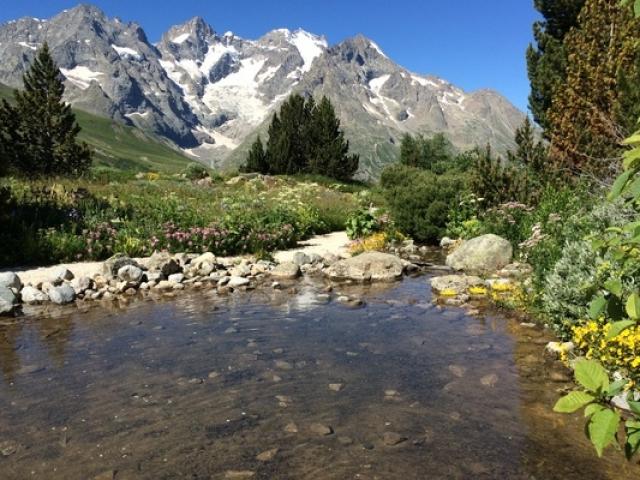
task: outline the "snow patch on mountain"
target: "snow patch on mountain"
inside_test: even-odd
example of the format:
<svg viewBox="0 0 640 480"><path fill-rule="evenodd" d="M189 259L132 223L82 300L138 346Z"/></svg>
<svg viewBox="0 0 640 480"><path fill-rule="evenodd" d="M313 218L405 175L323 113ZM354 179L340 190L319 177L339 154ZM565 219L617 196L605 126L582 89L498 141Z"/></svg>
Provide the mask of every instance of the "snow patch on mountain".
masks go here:
<svg viewBox="0 0 640 480"><path fill-rule="evenodd" d="M328 46L327 41L322 38L309 33L303 30L298 30L290 36L290 41L298 50L303 60L304 64L301 69L303 73L310 70L314 60L321 55Z"/></svg>
<svg viewBox="0 0 640 480"><path fill-rule="evenodd" d="M92 81L96 81L100 84L100 77L104 75L102 72L93 71L85 66L77 66L71 69L60 68L61 73L74 85L83 90L87 89Z"/></svg>
<svg viewBox="0 0 640 480"><path fill-rule="evenodd" d="M190 37L190 33L186 32L188 33L184 33L172 39L171 42L178 45L184 43Z"/></svg>
<svg viewBox="0 0 640 480"><path fill-rule="evenodd" d="M120 57L129 57L133 58L139 61L142 57L140 53L133 49L128 47L123 47L115 45L112 44L111 47L117 52Z"/></svg>

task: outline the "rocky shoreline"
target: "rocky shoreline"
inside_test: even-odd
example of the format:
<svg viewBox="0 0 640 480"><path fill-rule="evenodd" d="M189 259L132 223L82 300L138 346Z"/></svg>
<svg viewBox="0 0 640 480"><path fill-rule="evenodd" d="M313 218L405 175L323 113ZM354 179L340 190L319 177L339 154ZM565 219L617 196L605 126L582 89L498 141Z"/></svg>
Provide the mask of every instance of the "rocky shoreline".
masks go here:
<svg viewBox="0 0 640 480"><path fill-rule="evenodd" d="M201 288L214 289L222 296L237 290L248 290L260 287L283 289L283 283L293 282L303 275L322 276L332 282L388 282L401 279L403 275L420 270L419 266L392 254L377 252L369 252L350 258L343 258L331 253L323 255L300 251L293 254L291 261L275 262L250 258L219 258L209 252L200 255L196 254L157 252L147 258L136 259L120 254L112 257L101 264L98 272L91 275L76 275L67 265L54 268L46 280L23 283L19 273L11 272L0 273L0 316L15 316L20 314L23 305L66 305L78 302L109 300L124 297L133 297L142 292L166 294L190 288L197 289ZM358 303L357 299L345 299L345 303Z"/></svg>

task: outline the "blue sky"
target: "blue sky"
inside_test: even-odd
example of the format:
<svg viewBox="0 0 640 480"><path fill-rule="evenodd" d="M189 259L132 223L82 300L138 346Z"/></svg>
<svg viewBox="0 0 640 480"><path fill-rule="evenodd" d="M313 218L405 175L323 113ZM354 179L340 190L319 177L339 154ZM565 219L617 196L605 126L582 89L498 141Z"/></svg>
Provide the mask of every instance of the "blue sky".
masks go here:
<svg viewBox="0 0 640 480"><path fill-rule="evenodd" d="M466 90L493 88L505 95L519 108L526 110L529 87L526 73L525 50L532 37L531 26L537 15L532 5L534 0L323 0L278 0L274 1L254 0L97 0L91 2L103 9L110 16L117 16L126 21L135 21L142 25L151 41L156 41L169 27L197 15L202 16L220 33L230 30L245 38L256 38L275 28L285 27L293 30L299 27L314 33L325 35L331 44L359 33L371 38L397 63L417 73L437 75ZM79 3L72 0L1 0L0 23L26 15L45 19Z"/></svg>

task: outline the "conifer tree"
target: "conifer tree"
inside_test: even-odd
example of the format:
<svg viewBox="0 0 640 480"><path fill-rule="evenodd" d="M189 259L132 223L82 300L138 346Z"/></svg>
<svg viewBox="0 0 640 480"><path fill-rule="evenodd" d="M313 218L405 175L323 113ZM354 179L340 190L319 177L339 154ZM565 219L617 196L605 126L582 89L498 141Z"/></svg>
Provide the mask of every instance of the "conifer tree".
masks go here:
<svg viewBox="0 0 640 480"><path fill-rule="evenodd" d="M515 151L508 152L508 158L511 163L519 164L540 175L544 174L548 158L548 149L542 141L536 139L534 128L532 123L528 117L527 117L521 126L515 131L515 140L517 147Z"/></svg>
<svg viewBox="0 0 640 480"><path fill-rule="evenodd" d="M307 136L309 153L309 171L312 173L330 176L337 179L344 180L351 179L359 167L359 157L355 155L349 155L349 142L345 140L344 135L340 127L340 121L337 117L333 106L327 97L323 97L319 104L311 107L311 119Z"/></svg>
<svg viewBox="0 0 640 480"><path fill-rule="evenodd" d="M12 165L21 173L29 176L50 175L62 175L77 176L86 171L91 163L91 153L86 143L78 143L76 139L80 130L70 106L63 101L64 87L59 70L52 58L46 42L38 52L33 64L23 77L24 91L15 91L15 107L4 102L2 106L2 115L3 119L12 118L11 132L6 131L0 136L4 137L2 150L11 160Z"/></svg>
<svg viewBox="0 0 640 480"><path fill-rule="evenodd" d="M421 154L419 145L419 141L415 137L408 133L405 133L402 138L401 142L400 153L400 163L409 166L418 167L420 163L420 158Z"/></svg>
<svg viewBox="0 0 640 480"><path fill-rule="evenodd" d="M536 22L533 27L534 31L535 45L530 45L526 53L529 79L531 84L531 91L529 99L529 106L536 122L543 128L547 137L549 125L547 117L547 112L551 106L554 92L558 89L562 89L566 79L566 72L567 58L563 43L565 37L571 29L577 25L578 16L586 0L534 0L534 6L542 14L544 20Z"/></svg>
<svg viewBox="0 0 640 480"><path fill-rule="evenodd" d="M627 134L620 121L626 114L621 111L619 78L622 73L632 78L638 54L637 43L640 36L640 20L635 19L630 9L623 7L618 0L587 0L579 18L578 28L572 30L565 39L565 47L568 57L566 88L556 91L548 117L551 129L551 153L561 169L576 174L585 173L606 179L614 175L618 166L617 158L620 151L620 144Z"/></svg>
<svg viewBox="0 0 640 480"><path fill-rule="evenodd" d="M263 174L269 174L269 167L267 160L266 153L260 136L258 136L254 143L253 143L247 159L247 163L244 169L248 172L257 172Z"/></svg>

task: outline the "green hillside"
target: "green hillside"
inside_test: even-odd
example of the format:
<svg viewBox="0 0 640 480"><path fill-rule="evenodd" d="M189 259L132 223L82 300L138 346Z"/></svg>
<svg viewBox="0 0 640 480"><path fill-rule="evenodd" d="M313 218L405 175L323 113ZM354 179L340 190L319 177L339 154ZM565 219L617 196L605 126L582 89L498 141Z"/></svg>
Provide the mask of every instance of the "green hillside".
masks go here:
<svg viewBox="0 0 640 480"><path fill-rule="evenodd" d="M141 171L154 171L170 173L181 171L192 161L188 158L156 138L136 128L123 125L110 119L98 116L79 110L75 110L76 115L83 132L78 137L93 147L95 153L94 160L94 166L105 166L117 169L136 172ZM13 98L13 90L5 85L0 84L0 98L5 98L9 100Z"/></svg>

